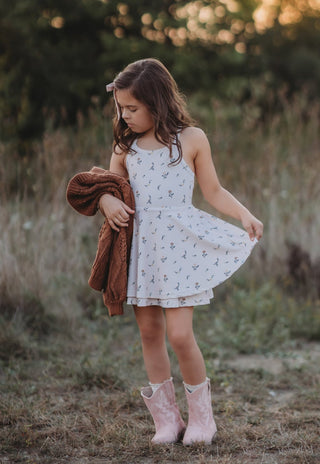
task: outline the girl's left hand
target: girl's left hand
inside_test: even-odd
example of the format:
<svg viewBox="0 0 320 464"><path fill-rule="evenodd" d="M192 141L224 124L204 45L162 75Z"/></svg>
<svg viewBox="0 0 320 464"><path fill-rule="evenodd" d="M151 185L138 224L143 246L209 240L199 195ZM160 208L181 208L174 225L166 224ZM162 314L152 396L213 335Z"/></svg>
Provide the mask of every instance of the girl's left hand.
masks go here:
<svg viewBox="0 0 320 464"><path fill-rule="evenodd" d="M248 233L251 240L254 240L255 237L258 240L260 240L263 234L263 223L254 216L248 211L241 216L241 221L244 227Z"/></svg>

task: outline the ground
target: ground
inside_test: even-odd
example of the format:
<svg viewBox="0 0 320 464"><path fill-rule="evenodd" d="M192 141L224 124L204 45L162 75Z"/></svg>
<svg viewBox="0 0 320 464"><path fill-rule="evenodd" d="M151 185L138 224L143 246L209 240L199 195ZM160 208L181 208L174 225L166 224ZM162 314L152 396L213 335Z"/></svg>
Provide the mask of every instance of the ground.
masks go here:
<svg viewBox="0 0 320 464"><path fill-rule="evenodd" d="M320 401L320 344L297 341L283 351L251 355L227 354L222 350L206 362L212 384L212 397L214 414L219 432L211 446L184 447L181 443L165 446L153 446L150 441L153 433L153 423L140 396L139 389L145 382L139 342L135 328L129 323L123 333L110 329L104 340L98 329L92 330L93 321L86 326L74 325L72 335L53 334L38 343L35 349L31 346L28 355L8 359L1 367L1 440L0 463L59 464L108 464L204 463L227 464L320 464ZM179 371L174 364L173 372L177 393L177 399L183 416L187 421L187 410ZM113 345L114 353L109 350Z"/></svg>

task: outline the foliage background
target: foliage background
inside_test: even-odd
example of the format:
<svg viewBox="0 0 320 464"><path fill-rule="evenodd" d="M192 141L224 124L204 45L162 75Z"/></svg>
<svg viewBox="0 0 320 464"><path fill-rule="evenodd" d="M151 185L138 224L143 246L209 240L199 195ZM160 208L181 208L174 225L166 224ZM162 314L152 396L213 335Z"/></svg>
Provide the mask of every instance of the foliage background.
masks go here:
<svg viewBox="0 0 320 464"><path fill-rule="evenodd" d="M319 423L320 259L319 252L320 218L319 210L320 132L320 6L317 0L130 1L70 0L0 0L0 424L0 461L45 463L158 462L269 464L318 463L320 455L318 435ZM213 388L221 439L211 447L187 450L180 446L155 451L144 438L151 435L151 422L140 402L137 386L145 382L138 331L130 307L123 318L108 319L99 294L89 289L87 282L103 217L85 218L72 211L65 201L66 182L77 172L87 170L93 165L108 166L111 152L113 103L104 86L129 62L151 55L164 61L186 96L191 114L207 132L221 183L265 222L265 235L242 270L214 292L216 297L210 306L195 311L195 328ZM196 186L194 204L215 214L204 202ZM172 352L174 378L182 380ZM253 358L257 364L249 370Z"/></svg>
<svg viewBox="0 0 320 464"><path fill-rule="evenodd" d="M229 290L218 289L228 307L227 314L221 313L222 328L228 321L230 332L243 341L234 343L238 350L263 350L261 331L269 333L274 325L280 324L279 333L289 338L298 337L317 340L320 336L319 305L320 285L319 228L319 153L320 5L316 0L214 1L138 1L118 2L110 0L52 1L20 0L9 3L0 1L0 121L1 228L0 291L6 337L10 332L20 340L19 324L34 325L38 315L48 323L47 314L63 314L67 317L95 312L98 298L89 291L87 281L96 246L96 237L103 218L98 217L91 223L71 211L65 200L66 185L71 176L96 164L108 167L111 152L113 101L105 92L105 84L130 61L149 56L160 58L170 69L187 98L190 112L207 132L221 182L266 223L264 237L246 267L232 281L236 287L234 297L227 297ZM242 291L246 288L258 289L262 284L262 304L258 305L253 293L249 293L254 316L247 317ZM196 205L217 215L203 200L197 186L193 197ZM247 333L252 323L253 342L246 343L240 332L242 322ZM233 308L238 297L239 315ZM266 316L257 324L258 314Z"/></svg>
<svg viewBox="0 0 320 464"><path fill-rule="evenodd" d="M21 140L29 140L43 133L46 118L53 115L55 124L75 123L78 110L87 113L89 108L98 103L101 107L106 103L105 86L129 62L145 57L154 56L162 60L173 74L182 90L188 94L199 91L207 97L213 95L230 99L235 103L247 100L257 93L263 118L279 107L275 90L285 87L288 96L307 87L311 99L319 98L320 80L320 8L318 0L235 0L209 1L197 0L192 2L166 0L160 1L132 0L125 2L110 0L42 0L16 0L12 2L0 1L0 136L2 140L17 137Z"/></svg>

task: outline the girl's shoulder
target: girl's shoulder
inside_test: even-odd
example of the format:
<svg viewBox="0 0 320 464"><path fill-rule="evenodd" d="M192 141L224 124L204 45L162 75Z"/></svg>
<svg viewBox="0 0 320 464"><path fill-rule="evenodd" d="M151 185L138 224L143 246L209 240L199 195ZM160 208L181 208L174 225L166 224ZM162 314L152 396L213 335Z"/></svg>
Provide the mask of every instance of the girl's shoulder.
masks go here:
<svg viewBox="0 0 320 464"><path fill-rule="evenodd" d="M187 140L189 139L191 142L191 140L200 141L206 139L207 139L207 137L205 133L201 128L193 126L191 126L184 128L180 133L180 137Z"/></svg>
<svg viewBox="0 0 320 464"><path fill-rule="evenodd" d="M185 128L181 131L180 136L181 143L190 145L199 148L202 144L206 144L209 142L205 133L202 129L198 127L191 126Z"/></svg>
<svg viewBox="0 0 320 464"><path fill-rule="evenodd" d="M187 163L191 168L194 173L195 171L195 161L202 153L206 153L210 148L208 140L206 135L203 130L197 127L190 126L182 130L180 134L180 140L182 148L184 158Z"/></svg>

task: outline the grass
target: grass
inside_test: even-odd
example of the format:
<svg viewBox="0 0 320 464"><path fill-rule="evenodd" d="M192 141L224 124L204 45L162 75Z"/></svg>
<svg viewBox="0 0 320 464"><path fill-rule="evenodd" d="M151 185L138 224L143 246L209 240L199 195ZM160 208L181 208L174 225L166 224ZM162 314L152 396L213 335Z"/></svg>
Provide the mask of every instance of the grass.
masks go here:
<svg viewBox="0 0 320 464"><path fill-rule="evenodd" d="M89 463L162 463L273 464L318 463L320 459L319 440L319 411L320 269L318 252L319 218L317 211L319 200L319 109L317 104L308 106L301 96L290 103L283 100L285 111L262 124L254 102L243 108L231 108L213 100L206 108L194 98L190 100L193 113L206 127L221 182L265 222L265 236L242 271L215 291L216 298L210 306L195 311L195 329L212 383L214 409L219 431L217 439L211 446L184 448L181 444L157 447L151 445L153 426L138 389L146 382L137 327L130 307L124 317L109 319L100 295L89 288L87 283L102 217L86 218L76 214L65 202L66 184L73 174L96 165L107 166L111 151L110 124L97 112L92 112L87 122L79 114L78 127L53 130L49 125L42 140L34 143L34 157L20 158L13 146L0 145L0 230L0 422L0 463ZM187 413L178 367L170 350L179 404L186 419ZM197 186L194 201L199 207L212 211L202 200ZM105 108L105 115L109 118L111 108Z"/></svg>
<svg viewBox="0 0 320 464"><path fill-rule="evenodd" d="M39 343L38 352L24 358L11 358L2 371L1 398L1 462L24 463L135 463L265 463L319 463L320 451L318 437L319 425L319 373L320 345L300 342L270 357L270 353L259 357L254 366L241 362L242 355L231 355L212 340L210 352L207 346L206 357L212 382L214 412L219 432L217 438L211 446L184 447L180 444L156 447L150 443L154 427L137 389L145 383L138 336L132 313L128 312L124 320L119 322L114 319L81 320L69 333L58 333ZM175 359L172 358L178 400L183 416L187 418L186 403ZM207 324L199 311L196 315L197 333L205 332ZM275 374L272 367L276 359L282 365Z"/></svg>

